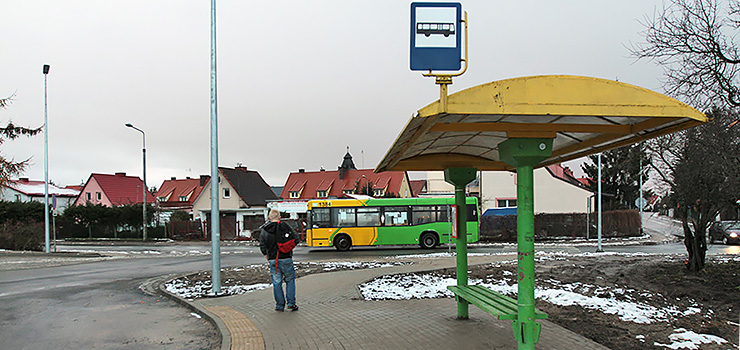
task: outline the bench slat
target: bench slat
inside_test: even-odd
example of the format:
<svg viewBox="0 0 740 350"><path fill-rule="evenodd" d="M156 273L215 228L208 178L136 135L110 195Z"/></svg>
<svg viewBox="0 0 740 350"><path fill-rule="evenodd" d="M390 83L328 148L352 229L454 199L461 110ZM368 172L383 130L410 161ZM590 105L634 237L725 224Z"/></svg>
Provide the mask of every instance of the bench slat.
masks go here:
<svg viewBox="0 0 740 350"><path fill-rule="evenodd" d="M465 286L447 286L447 288L457 296L493 315L502 320L515 320L518 316L518 306L516 300L479 285ZM545 319L549 316L539 310L535 310L535 319Z"/></svg>
<svg viewBox="0 0 740 350"><path fill-rule="evenodd" d="M516 304L512 304L510 299L504 296L497 294L493 294L494 292L485 288L481 288L478 286L469 286L468 288L464 288L466 296L463 296L463 299L467 300L477 306L499 317L499 319L506 319L505 316L514 315L518 314Z"/></svg>

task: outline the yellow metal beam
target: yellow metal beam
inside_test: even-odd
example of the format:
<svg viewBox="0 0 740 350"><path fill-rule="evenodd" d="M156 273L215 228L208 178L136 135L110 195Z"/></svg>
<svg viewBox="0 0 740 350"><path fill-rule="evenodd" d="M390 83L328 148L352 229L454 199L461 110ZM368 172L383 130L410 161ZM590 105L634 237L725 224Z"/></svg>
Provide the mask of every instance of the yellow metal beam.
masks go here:
<svg viewBox="0 0 740 350"><path fill-rule="evenodd" d="M479 122L477 123L437 123L429 130L433 132L561 132L584 133L628 134L632 132L632 127L628 125L598 124L575 124L553 123L521 123L499 122Z"/></svg>

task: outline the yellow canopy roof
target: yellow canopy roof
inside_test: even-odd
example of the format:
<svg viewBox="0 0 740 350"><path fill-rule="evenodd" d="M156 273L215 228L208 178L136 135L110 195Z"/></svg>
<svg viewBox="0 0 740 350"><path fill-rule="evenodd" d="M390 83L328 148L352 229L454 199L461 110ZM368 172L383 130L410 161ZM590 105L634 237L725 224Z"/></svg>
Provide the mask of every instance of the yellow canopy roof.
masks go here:
<svg viewBox="0 0 740 350"><path fill-rule="evenodd" d="M502 162L498 153L498 144L509 138L554 138L552 156L538 165L540 167L585 156L698 125L708 120L704 114L681 102L653 91L620 82L590 77L554 75L525 77L491 82L470 88L448 96L446 106L438 100L421 109L408 122L375 170L377 172L392 170L441 170L454 167L470 167L482 170L512 170L513 167Z"/></svg>

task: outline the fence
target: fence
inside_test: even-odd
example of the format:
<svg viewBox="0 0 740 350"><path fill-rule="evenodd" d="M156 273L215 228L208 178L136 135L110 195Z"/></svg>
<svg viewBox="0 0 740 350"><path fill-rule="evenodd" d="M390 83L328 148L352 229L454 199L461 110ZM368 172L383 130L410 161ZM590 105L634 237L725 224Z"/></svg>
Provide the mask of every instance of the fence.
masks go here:
<svg viewBox="0 0 740 350"><path fill-rule="evenodd" d="M535 240L586 238L586 213L548 214L535 214ZM640 221L639 212L635 210L617 210L602 213L602 238L620 237L640 236ZM497 216L493 215L481 216L480 239L486 241L516 242L517 237L516 215ZM590 224L590 238L596 238L597 233L596 228L597 219L596 214L590 214L589 218Z"/></svg>

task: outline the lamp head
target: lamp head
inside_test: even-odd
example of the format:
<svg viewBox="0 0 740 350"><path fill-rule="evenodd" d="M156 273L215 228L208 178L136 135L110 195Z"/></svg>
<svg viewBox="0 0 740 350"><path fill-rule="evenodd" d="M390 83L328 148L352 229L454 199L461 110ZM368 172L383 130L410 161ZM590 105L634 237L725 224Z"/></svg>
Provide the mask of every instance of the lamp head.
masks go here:
<svg viewBox="0 0 740 350"><path fill-rule="evenodd" d="M126 123L125 126L131 128L133 128L133 125L130 123Z"/></svg>
<svg viewBox="0 0 740 350"><path fill-rule="evenodd" d="M49 66L48 64L43 66L43 74L45 75L49 73L50 65Z"/></svg>

